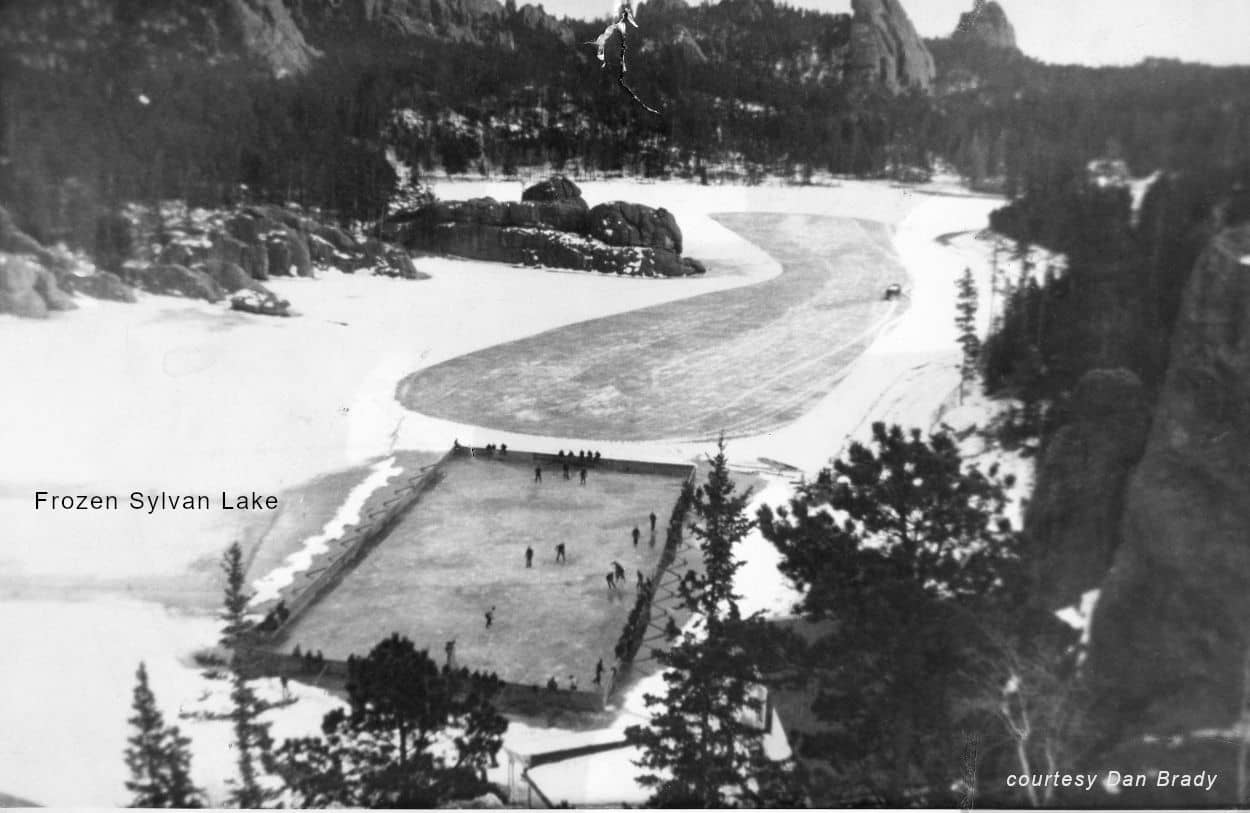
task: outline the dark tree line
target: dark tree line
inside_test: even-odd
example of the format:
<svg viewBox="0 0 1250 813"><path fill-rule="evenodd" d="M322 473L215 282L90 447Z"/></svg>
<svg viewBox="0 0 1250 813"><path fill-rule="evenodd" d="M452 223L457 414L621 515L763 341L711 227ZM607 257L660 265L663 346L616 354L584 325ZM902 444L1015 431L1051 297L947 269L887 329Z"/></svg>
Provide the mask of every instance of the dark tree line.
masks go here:
<svg viewBox="0 0 1250 813"><path fill-rule="evenodd" d="M1035 243L1066 256L1066 269L1032 269L1022 279L1008 280L999 324L986 343L983 355L986 388L991 392L1018 396L1035 416L1033 434L1062 424L1064 401L1082 375L1093 369L1123 367L1136 373L1150 392L1156 392L1166 373L1172 337L1185 286L1203 249L1218 230L1250 220L1250 165L1222 169L1197 169L1163 173L1146 193L1135 217L1127 188L1094 186L1079 169L1056 174L1054 185L1042 185L992 215L991 226L1024 246ZM1041 405L1059 406L1046 426L1040 423Z"/></svg>

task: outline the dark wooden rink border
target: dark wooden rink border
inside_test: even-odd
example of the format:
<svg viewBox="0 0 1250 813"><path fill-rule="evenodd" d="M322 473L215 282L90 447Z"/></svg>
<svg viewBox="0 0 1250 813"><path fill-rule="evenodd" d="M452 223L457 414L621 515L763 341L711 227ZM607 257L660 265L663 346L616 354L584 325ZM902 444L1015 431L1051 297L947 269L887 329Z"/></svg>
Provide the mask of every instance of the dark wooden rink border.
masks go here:
<svg viewBox="0 0 1250 813"><path fill-rule="evenodd" d="M378 506L364 513L360 521L341 537L328 543L326 552L320 555L281 592L277 600L264 605L269 613L247 641L249 669L258 675L286 677L344 695L348 673L347 661L310 657L312 653L295 654L281 651L286 643L285 632L292 622L335 588L349 571L375 548L443 477L442 466L454 455L492 457L555 464L569 462L571 466L633 474L653 474L682 477L686 484L676 501L664 548L651 580L658 587L672 563L682 540L682 527L689 505L689 495L696 468L693 464L675 464L602 457L596 460L510 449L506 451L457 445L436 462L407 477L400 487L386 486L394 492ZM616 680L606 680L603 691L572 691L504 681L495 703L502 712L526 715L549 713L554 710L592 713L603 711L606 703L623 685L650 621L655 588L640 594L618 644ZM280 604L286 612L276 612Z"/></svg>

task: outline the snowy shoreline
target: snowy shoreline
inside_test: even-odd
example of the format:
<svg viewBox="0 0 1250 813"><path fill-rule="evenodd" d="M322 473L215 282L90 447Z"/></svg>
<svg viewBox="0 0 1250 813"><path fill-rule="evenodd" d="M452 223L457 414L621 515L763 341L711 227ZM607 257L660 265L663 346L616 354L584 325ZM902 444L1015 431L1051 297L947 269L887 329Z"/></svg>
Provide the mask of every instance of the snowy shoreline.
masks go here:
<svg viewBox="0 0 1250 813"><path fill-rule="evenodd" d="M912 275L910 308L883 331L814 410L782 430L732 441L730 459L746 464L763 457L788 463L811 476L875 418L926 427L957 381L953 320L954 280L967 264L986 276L971 253L936 243L938 235L983 228L996 200L923 196L882 184L849 182L836 188L736 188L593 181L582 186L588 202L625 198L673 210L686 233L687 253L730 269L698 280L623 280L518 269L450 259L421 259L432 280L414 283L330 273L319 280L277 280L275 291L297 303L304 317L282 323L224 313L204 303L146 296L133 306L102 302L45 323L0 321L0 359L20 395L0 405L1 443L21 465L5 470L0 481L0 520L14 541L4 553L10 586L0 580L0 647L30 660L0 710L0 790L52 805L98 805L123 803L121 751L134 668L146 658L157 698L171 718L203 692L203 681L182 658L216 638L216 620L106 595L73 602L5 598L14 587L48 578L79 584L185 577L189 571L213 580L220 551L242 530L221 517L126 518L104 523L68 517L34 519L27 498L35 485L98 486L104 471L112 481L195 490L254 490L273 493L402 449L444 450L454 437L466 444L493 442L541 451L592 445L583 439L514 435L406 412L393 400L395 382L410 372L458 355L566 324L768 279L780 271L776 262L707 217L713 211L786 211L875 219L894 226L894 246ZM781 613L791 600L775 566L776 552L756 535L743 544L745 606ZM196 778L218 797L230 758L218 725L185 724L196 743ZM680 462L699 457L709 448L706 442L594 443L611 455ZM606 733L573 734L515 726L506 745L524 753L539 739L549 747ZM52 718L33 719L20 699L47 693L52 675L68 698ZM286 734L316 723L328 700L316 690L301 690L299 724L281 725ZM518 184L447 184L447 197L518 196ZM781 503L790 489L784 478L773 478L756 499ZM619 721L636 719L640 687L634 688ZM75 675L94 671L93 692L75 692Z"/></svg>

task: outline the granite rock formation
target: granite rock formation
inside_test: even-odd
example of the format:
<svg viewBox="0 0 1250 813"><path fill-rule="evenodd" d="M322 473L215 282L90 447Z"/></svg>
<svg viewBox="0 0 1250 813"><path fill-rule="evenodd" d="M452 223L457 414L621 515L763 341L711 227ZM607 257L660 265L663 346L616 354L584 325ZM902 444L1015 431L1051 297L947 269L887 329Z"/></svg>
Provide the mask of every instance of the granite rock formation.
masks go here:
<svg viewBox="0 0 1250 813"><path fill-rule="evenodd" d="M670 212L617 201L589 209L576 186L558 175L526 189L521 202L499 202L489 197L460 202L434 202L394 217L384 226L384 234L414 249L481 260L640 276L682 276L705 273L702 263L681 256L681 232Z"/></svg>
<svg viewBox="0 0 1250 813"><path fill-rule="evenodd" d="M936 74L936 67L933 58L898 0L852 0L853 11L849 67L852 77L864 86L877 86L894 93L912 89L927 92L931 90Z"/></svg>
<svg viewBox="0 0 1250 813"><path fill-rule="evenodd" d="M642 246L674 252L680 254L682 250L682 234L674 216L664 208L656 209L643 205L620 201L615 201L598 205L589 211L589 235L609 245L626 246Z"/></svg>
<svg viewBox="0 0 1250 813"><path fill-rule="evenodd" d="M226 0L226 24L234 31L239 46L244 52L264 60L277 75L302 73L310 68L314 60L320 53L308 43L282 0Z"/></svg>
<svg viewBox="0 0 1250 813"><path fill-rule="evenodd" d="M956 41L971 41L983 43L992 47L1013 50L1017 49L1015 30L1001 6L994 0L977 0L972 11L962 14L952 37Z"/></svg>
<svg viewBox="0 0 1250 813"><path fill-rule="evenodd" d="M1235 804L1236 737L1219 736L1239 719L1247 680L1244 670L1250 648L1250 225L1217 235L1199 261L1187 287L1173 340L1171 359L1143 458L1128 486L1120 545L1094 616L1089 667L1104 726L1118 744L1107 761L1122 770L1195 765L1220 773L1221 780L1212 793L1149 796L1151 806ZM1126 797L1116 800L1130 806L1143 801Z"/></svg>
<svg viewBox="0 0 1250 813"><path fill-rule="evenodd" d="M1128 477L1142 455L1149 424L1149 411L1140 379L1129 370L1092 370L1080 379L1068 407L1073 417L1047 442L1045 455L1038 467L1037 486L1030 499L1026 520L1031 545L1037 552L1036 589L1041 601L1052 610L1079 603L1082 593L1097 587L1106 573L1119 543L1119 524Z"/></svg>
<svg viewBox="0 0 1250 813"><path fill-rule="evenodd" d="M53 274L30 257L0 252L0 313L29 318L46 318L52 310L72 310L77 307L70 297L60 289Z"/></svg>

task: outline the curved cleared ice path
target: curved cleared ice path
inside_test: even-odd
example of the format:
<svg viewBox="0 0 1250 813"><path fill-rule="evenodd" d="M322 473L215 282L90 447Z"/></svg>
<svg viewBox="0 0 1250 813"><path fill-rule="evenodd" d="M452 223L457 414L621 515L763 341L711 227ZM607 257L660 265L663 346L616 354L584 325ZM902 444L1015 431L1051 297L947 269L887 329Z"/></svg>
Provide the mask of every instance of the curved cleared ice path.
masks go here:
<svg viewBox="0 0 1250 813"><path fill-rule="evenodd" d="M825 216L753 213L716 215L715 219L776 259L783 268L781 275L755 285L718 292L579 323L471 353L408 375L398 385L397 398L405 408L437 418L464 422L497 430L537 435L631 441L667 438L704 439L722 432L731 437L765 432L799 418L831 390L847 368L897 312L898 304L882 302L881 292L888 283L905 279L906 272L893 247L888 226L875 222Z"/></svg>

